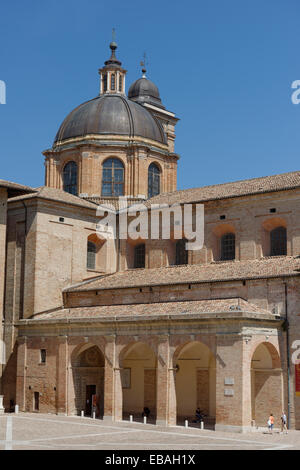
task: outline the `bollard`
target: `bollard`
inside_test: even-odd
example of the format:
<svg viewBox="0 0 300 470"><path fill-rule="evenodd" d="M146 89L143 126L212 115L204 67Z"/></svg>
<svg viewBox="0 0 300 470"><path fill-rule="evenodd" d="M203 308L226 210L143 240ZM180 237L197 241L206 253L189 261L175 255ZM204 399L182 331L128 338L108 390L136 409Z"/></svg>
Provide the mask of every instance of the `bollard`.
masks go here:
<svg viewBox="0 0 300 470"><path fill-rule="evenodd" d="M200 423L200 429L204 429L204 423L202 420Z"/></svg>
<svg viewBox="0 0 300 470"><path fill-rule="evenodd" d="M3 406L3 400L4 396L2 395L0 395L0 414L4 414L5 410Z"/></svg>
<svg viewBox="0 0 300 470"><path fill-rule="evenodd" d="M188 425L188 420L185 420L185 426L187 429Z"/></svg>
<svg viewBox="0 0 300 470"><path fill-rule="evenodd" d="M19 412L19 405L15 405L15 414L18 414Z"/></svg>
<svg viewBox="0 0 300 470"><path fill-rule="evenodd" d="M130 422L133 422L133 415L130 415Z"/></svg>
<svg viewBox="0 0 300 470"><path fill-rule="evenodd" d="M147 424L147 418L148 417L144 416L144 424Z"/></svg>
<svg viewBox="0 0 300 470"><path fill-rule="evenodd" d="M82 409L81 413L81 417L84 417L84 411Z"/></svg>
<svg viewBox="0 0 300 470"><path fill-rule="evenodd" d="M97 412L93 411L92 416L93 419L96 419L96 413Z"/></svg>

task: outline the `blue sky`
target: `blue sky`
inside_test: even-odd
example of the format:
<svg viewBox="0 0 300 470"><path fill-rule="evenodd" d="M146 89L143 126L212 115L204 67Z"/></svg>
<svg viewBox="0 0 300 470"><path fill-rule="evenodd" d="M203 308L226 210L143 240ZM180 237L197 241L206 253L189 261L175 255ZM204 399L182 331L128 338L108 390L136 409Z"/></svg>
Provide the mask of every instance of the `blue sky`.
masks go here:
<svg viewBox="0 0 300 470"><path fill-rule="evenodd" d="M64 118L74 107L98 94L98 69L108 57L112 28L116 27L117 55L127 70L127 87L140 76L139 62L145 50L148 57L148 77L158 85L163 103L180 118L177 128L176 150L181 156L178 172L178 189L200 186L296 170L300 170L300 106L291 103L291 83L300 78L299 40L300 22L300 4L298 0L176 0L143 2L136 0L121 1L79 0L12 0L1 4L0 17L0 79L7 83L7 105L0 105L0 178L34 186L44 185L43 150L51 147L56 131Z"/></svg>

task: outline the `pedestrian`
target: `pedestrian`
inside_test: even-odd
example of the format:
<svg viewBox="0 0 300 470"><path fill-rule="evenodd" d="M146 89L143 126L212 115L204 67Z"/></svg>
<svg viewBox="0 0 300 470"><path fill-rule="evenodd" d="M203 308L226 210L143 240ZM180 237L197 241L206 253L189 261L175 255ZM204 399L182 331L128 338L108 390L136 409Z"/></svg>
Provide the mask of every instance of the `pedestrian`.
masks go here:
<svg viewBox="0 0 300 470"><path fill-rule="evenodd" d="M272 435L273 432L274 424L274 419L273 414L270 414L268 421L268 427L269 431Z"/></svg>
<svg viewBox="0 0 300 470"><path fill-rule="evenodd" d="M287 418L285 413L283 410L281 417L281 434L285 433L284 432L284 430L286 434L288 433L287 428Z"/></svg>

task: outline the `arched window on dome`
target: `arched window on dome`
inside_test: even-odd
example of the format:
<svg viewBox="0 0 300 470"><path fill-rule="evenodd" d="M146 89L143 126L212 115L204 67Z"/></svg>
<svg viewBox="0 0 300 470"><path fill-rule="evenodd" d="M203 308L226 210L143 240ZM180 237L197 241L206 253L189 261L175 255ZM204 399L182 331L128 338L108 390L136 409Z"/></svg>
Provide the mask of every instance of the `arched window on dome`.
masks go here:
<svg viewBox="0 0 300 470"><path fill-rule="evenodd" d="M226 260L234 260L235 258L235 234L233 233L225 233L221 238L221 260L225 261Z"/></svg>
<svg viewBox="0 0 300 470"><path fill-rule="evenodd" d="M287 253L287 243L286 228L282 226L275 228L270 232L270 255L273 256L286 255Z"/></svg>
<svg viewBox="0 0 300 470"><path fill-rule="evenodd" d="M109 158L103 163L102 174L102 196L112 196L116 197L124 195L124 165L119 159L115 158Z"/></svg>
<svg viewBox="0 0 300 470"><path fill-rule="evenodd" d="M158 166L154 163L153 163L149 166L148 171L148 198L150 198L159 194L160 192L160 170Z"/></svg>
<svg viewBox="0 0 300 470"><path fill-rule="evenodd" d="M77 164L73 161L67 163L64 167L63 172L63 190L71 194L76 195L78 194L77 187Z"/></svg>

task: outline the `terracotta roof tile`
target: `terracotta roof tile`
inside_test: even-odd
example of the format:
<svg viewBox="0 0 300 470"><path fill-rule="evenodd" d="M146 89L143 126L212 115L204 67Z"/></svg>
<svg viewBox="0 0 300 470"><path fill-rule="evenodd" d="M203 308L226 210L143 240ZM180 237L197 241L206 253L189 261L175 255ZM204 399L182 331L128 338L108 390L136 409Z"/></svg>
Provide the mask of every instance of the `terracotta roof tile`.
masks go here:
<svg viewBox="0 0 300 470"><path fill-rule="evenodd" d="M0 187L5 188L7 188L10 197L16 196L20 194L28 193L32 193L36 191L36 190L30 187L22 185L17 183L4 180L0 179Z"/></svg>
<svg viewBox="0 0 300 470"><path fill-rule="evenodd" d="M154 204L161 204L165 203L170 204L179 203L203 202L211 200L215 200L255 194L300 188L300 171L296 171L275 175L243 180L221 184L206 186L202 187L176 191L167 193L163 193L148 200L147 205Z"/></svg>
<svg viewBox="0 0 300 470"><path fill-rule="evenodd" d="M36 192L31 194L15 197L10 199L10 203L15 201L28 199L37 198L55 201L83 207L90 208L96 210L97 208L96 204L93 203L59 189L52 188L45 186L41 186L43 187L36 188Z"/></svg>
<svg viewBox="0 0 300 470"><path fill-rule="evenodd" d="M278 277L283 276L297 275L300 268L300 259L295 257L287 256L264 258L260 260L230 261L205 264L174 266L151 269L134 269L103 276L93 280L80 283L64 289L65 292L72 291L83 291L107 289L128 288L145 286L164 285L188 283L196 283L232 280Z"/></svg>
<svg viewBox="0 0 300 470"><path fill-rule="evenodd" d="M231 316L239 316L243 314L249 314L267 316L274 318L272 313L246 301L240 298L230 298L228 299L198 300L194 301L166 302L145 304L116 305L91 307L82 307L58 310L53 312L36 315L31 319L26 321L30 323L32 320L41 321L49 320L78 319L110 319L116 319L125 320L149 317L163 317L175 315L182 315L186 317L199 314L203 315L208 314L216 315L225 313Z"/></svg>

